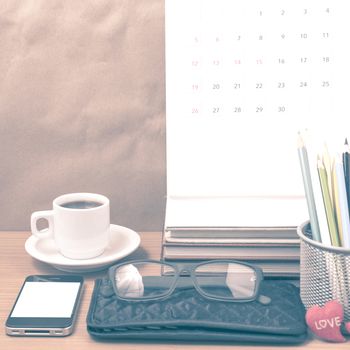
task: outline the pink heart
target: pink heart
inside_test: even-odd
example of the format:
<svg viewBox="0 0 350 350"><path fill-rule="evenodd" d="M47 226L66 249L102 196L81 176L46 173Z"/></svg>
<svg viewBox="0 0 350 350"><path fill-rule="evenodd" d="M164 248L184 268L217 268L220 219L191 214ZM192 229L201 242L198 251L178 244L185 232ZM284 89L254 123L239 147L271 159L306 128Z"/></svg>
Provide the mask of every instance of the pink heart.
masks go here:
<svg viewBox="0 0 350 350"><path fill-rule="evenodd" d="M322 339L334 342L345 342L345 339L341 333L340 328L343 321L344 314L342 305L336 300L328 301L323 307L316 305L307 310L306 317L306 322L312 332Z"/></svg>

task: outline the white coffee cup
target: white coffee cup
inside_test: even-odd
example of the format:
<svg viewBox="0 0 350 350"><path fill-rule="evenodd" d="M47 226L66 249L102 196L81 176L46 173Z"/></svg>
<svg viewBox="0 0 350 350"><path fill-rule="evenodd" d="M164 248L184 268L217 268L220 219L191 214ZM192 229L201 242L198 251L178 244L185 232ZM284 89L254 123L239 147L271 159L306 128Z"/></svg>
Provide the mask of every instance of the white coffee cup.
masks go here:
<svg viewBox="0 0 350 350"><path fill-rule="evenodd" d="M31 217L31 229L33 234L40 239L53 238L61 254L72 259L89 259L101 255L104 251L109 243L110 223L110 212L109 199L103 195L88 193L73 193L60 196L53 200L53 210L34 212ZM38 219L46 219L48 222L48 228L38 231L37 224Z"/></svg>

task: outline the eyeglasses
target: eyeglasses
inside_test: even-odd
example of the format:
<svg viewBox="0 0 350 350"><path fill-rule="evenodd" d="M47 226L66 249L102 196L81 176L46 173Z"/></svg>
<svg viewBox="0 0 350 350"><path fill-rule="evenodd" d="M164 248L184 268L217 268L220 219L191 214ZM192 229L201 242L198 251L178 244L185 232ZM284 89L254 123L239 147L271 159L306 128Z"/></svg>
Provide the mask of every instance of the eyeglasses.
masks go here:
<svg viewBox="0 0 350 350"><path fill-rule="evenodd" d="M177 289L190 288L194 287L200 295L206 298L222 301L233 302L244 302L256 300L267 305L270 301L270 297L259 295L259 289L260 283L263 279L263 274L261 269L253 265L234 260L215 260L194 264L180 265L161 261L151 260L136 260L112 266L109 270L109 277L111 281L117 297L123 300L134 301L159 300L168 297ZM183 276L185 274L190 276Z"/></svg>

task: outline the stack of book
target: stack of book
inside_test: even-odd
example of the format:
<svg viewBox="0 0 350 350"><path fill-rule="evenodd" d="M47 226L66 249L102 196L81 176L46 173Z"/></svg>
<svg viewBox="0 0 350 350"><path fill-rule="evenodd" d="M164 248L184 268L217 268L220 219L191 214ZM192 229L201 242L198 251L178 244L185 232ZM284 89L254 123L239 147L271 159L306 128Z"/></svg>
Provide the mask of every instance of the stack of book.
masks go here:
<svg viewBox="0 0 350 350"><path fill-rule="evenodd" d="M276 277L299 277L299 240L296 232L296 228L287 227L266 227L262 228L256 227L228 228L222 227L218 228L208 227L203 228L167 227L163 235L163 247L162 254L164 259L170 261L182 261L180 262L217 259L231 259L240 260L254 264L262 268L265 276Z"/></svg>

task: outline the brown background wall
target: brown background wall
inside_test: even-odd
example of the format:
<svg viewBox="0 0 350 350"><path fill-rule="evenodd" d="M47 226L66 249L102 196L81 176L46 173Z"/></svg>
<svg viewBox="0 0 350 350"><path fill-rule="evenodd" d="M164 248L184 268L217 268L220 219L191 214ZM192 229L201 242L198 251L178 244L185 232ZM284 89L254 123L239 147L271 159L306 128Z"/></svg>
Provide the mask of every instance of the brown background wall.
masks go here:
<svg viewBox="0 0 350 350"><path fill-rule="evenodd" d="M31 211L50 209L52 199L63 193L87 191L104 194L111 199L111 221L138 230L160 230L163 224L165 200L165 80L164 33L164 4L162 0L130 1L114 0L2 0L0 5L0 224L2 230L28 230Z"/></svg>

